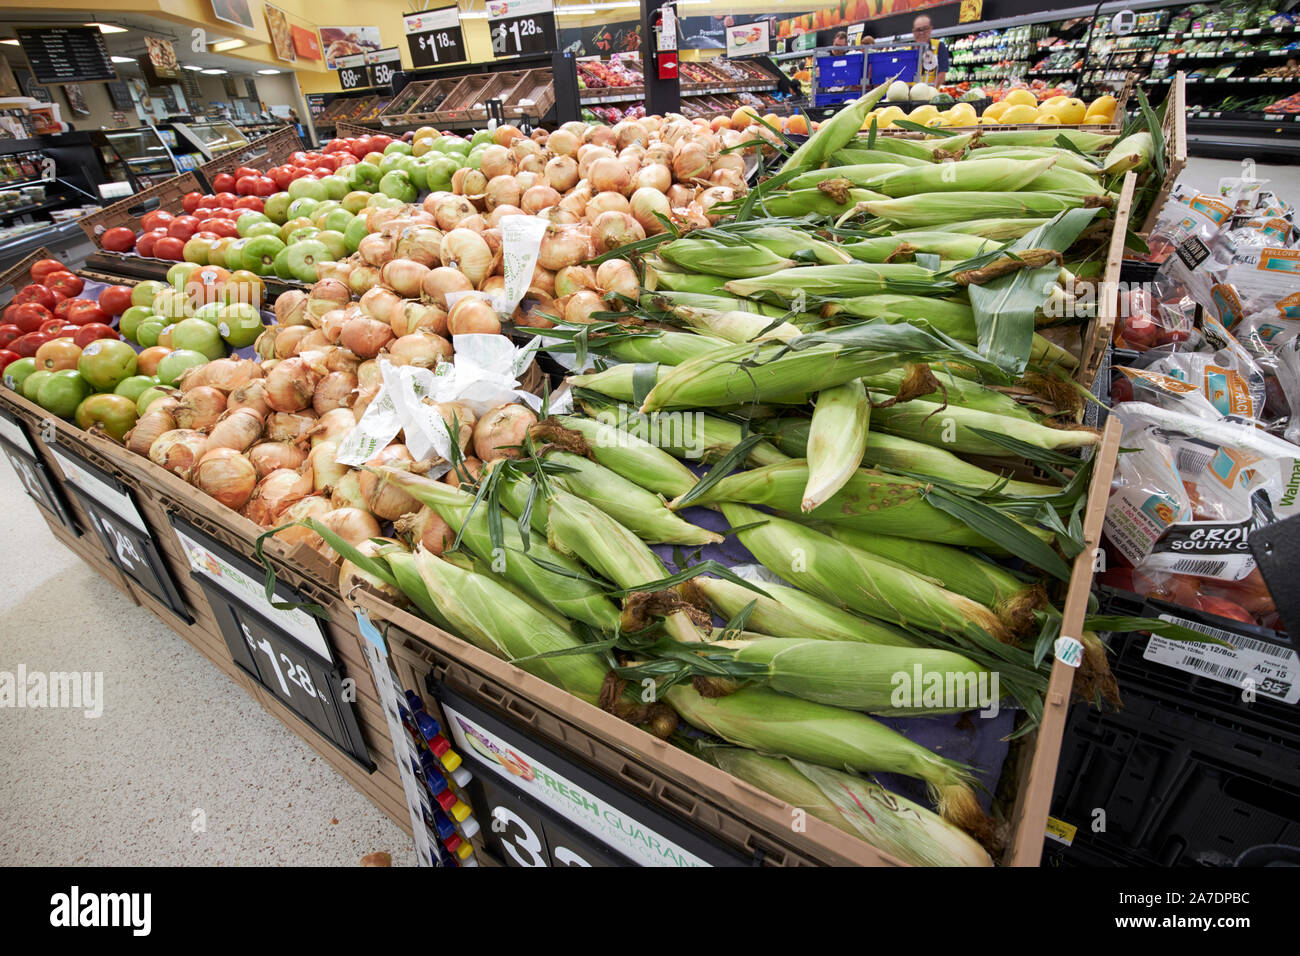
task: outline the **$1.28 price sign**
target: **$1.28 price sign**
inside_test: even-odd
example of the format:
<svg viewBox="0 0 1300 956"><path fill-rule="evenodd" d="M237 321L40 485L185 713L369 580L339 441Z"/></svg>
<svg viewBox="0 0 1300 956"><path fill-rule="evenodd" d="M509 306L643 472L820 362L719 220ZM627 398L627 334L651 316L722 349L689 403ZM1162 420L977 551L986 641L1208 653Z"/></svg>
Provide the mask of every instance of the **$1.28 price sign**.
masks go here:
<svg viewBox="0 0 1300 956"><path fill-rule="evenodd" d="M466 58L465 47L458 8L453 7L407 15L404 19L407 41L413 67L420 68L461 61Z"/></svg>
<svg viewBox="0 0 1300 956"><path fill-rule="evenodd" d="M499 57L541 53L555 50L557 46L556 24L552 0L490 0L488 5L490 29L494 56Z"/></svg>

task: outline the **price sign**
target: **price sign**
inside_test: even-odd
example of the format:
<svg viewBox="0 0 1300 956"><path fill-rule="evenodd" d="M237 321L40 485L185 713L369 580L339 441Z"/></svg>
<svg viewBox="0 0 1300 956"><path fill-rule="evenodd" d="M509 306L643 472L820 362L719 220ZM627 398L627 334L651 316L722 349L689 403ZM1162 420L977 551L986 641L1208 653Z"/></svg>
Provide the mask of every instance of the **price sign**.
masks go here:
<svg viewBox="0 0 1300 956"><path fill-rule="evenodd" d="M372 86L369 68L366 64L366 56L364 53L352 56L336 58L341 88L345 91Z"/></svg>
<svg viewBox="0 0 1300 956"><path fill-rule="evenodd" d="M557 48L556 24L552 0L489 0L488 7L490 28L494 56L502 57L549 52Z"/></svg>
<svg viewBox="0 0 1300 956"><path fill-rule="evenodd" d="M62 498L44 463L37 455L26 432L20 424L0 414L0 447L13 467L28 494L45 510L56 517L63 526L75 534L81 534L67 511Z"/></svg>
<svg viewBox="0 0 1300 956"><path fill-rule="evenodd" d="M204 592L234 662L267 691L365 769L374 770L354 713L355 690L349 690L319 620L299 609L274 608L265 598L264 572L246 558L213 539L177 515L169 515L173 529L190 562L192 576ZM277 603L302 603L304 597L286 586L278 583L274 592Z"/></svg>
<svg viewBox="0 0 1300 956"><path fill-rule="evenodd" d="M412 64L416 69L466 60L465 46L458 7L453 6L404 16L404 25Z"/></svg>
<svg viewBox="0 0 1300 956"><path fill-rule="evenodd" d="M371 86L383 86L391 84L395 72L401 69L401 59L400 50L396 47L365 53L366 63L370 74Z"/></svg>
<svg viewBox="0 0 1300 956"><path fill-rule="evenodd" d="M467 790L490 852L506 865L527 867L636 865L643 866L695 867L744 864L746 860L726 847L592 773L553 748L529 736L526 730L495 710L491 712L441 683L436 688L450 734L474 777Z"/></svg>
<svg viewBox="0 0 1300 956"><path fill-rule="evenodd" d="M93 81L115 81L117 76L99 27L69 27L20 28L16 30L19 42L38 83L71 83Z"/></svg>

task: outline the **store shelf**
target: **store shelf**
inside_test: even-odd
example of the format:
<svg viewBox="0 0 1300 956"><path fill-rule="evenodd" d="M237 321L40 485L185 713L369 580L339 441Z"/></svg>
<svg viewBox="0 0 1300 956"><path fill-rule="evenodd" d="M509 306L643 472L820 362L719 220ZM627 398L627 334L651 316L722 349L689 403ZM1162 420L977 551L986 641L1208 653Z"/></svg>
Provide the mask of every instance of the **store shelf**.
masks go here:
<svg viewBox="0 0 1300 956"><path fill-rule="evenodd" d="M580 102L584 105L623 102L631 102L644 100L645 96L644 90L614 93L602 93L598 90L584 89L580 95ZM592 96L585 95L595 91L600 95Z"/></svg>

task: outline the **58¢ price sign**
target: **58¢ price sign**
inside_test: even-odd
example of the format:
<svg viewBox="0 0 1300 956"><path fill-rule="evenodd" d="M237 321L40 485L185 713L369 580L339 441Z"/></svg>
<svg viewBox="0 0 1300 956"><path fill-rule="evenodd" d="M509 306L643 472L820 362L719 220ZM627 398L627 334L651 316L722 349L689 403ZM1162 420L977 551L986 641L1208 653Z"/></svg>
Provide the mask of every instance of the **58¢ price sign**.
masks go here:
<svg viewBox="0 0 1300 956"><path fill-rule="evenodd" d="M554 50L557 46L556 26L552 0L489 0L488 7L490 28L494 55L499 57L541 53Z"/></svg>
<svg viewBox="0 0 1300 956"><path fill-rule="evenodd" d="M408 46L413 67L420 68L461 61L466 58L465 48L458 7L453 6L431 11L426 11L405 16L404 23Z"/></svg>

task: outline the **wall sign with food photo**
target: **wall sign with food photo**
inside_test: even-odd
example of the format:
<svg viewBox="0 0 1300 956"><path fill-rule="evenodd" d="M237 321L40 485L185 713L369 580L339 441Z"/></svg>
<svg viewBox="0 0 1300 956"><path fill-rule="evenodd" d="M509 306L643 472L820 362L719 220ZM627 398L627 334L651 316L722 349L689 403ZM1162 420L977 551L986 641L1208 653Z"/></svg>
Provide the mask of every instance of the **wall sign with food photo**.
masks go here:
<svg viewBox="0 0 1300 956"><path fill-rule="evenodd" d="M277 58L290 62L296 62L296 56L293 37L287 14L277 6L267 3L265 7L265 14L272 41L272 46Z"/></svg>
<svg viewBox="0 0 1300 956"><path fill-rule="evenodd" d="M337 61L341 58L381 50L382 46L379 26L361 26L331 27L321 26L319 30L321 42L323 48L326 68L336 69L340 66Z"/></svg>
<svg viewBox="0 0 1300 956"><path fill-rule="evenodd" d="M253 16L251 10L249 0L212 0L212 4L214 16L221 21L234 24L251 30L254 26Z"/></svg>

